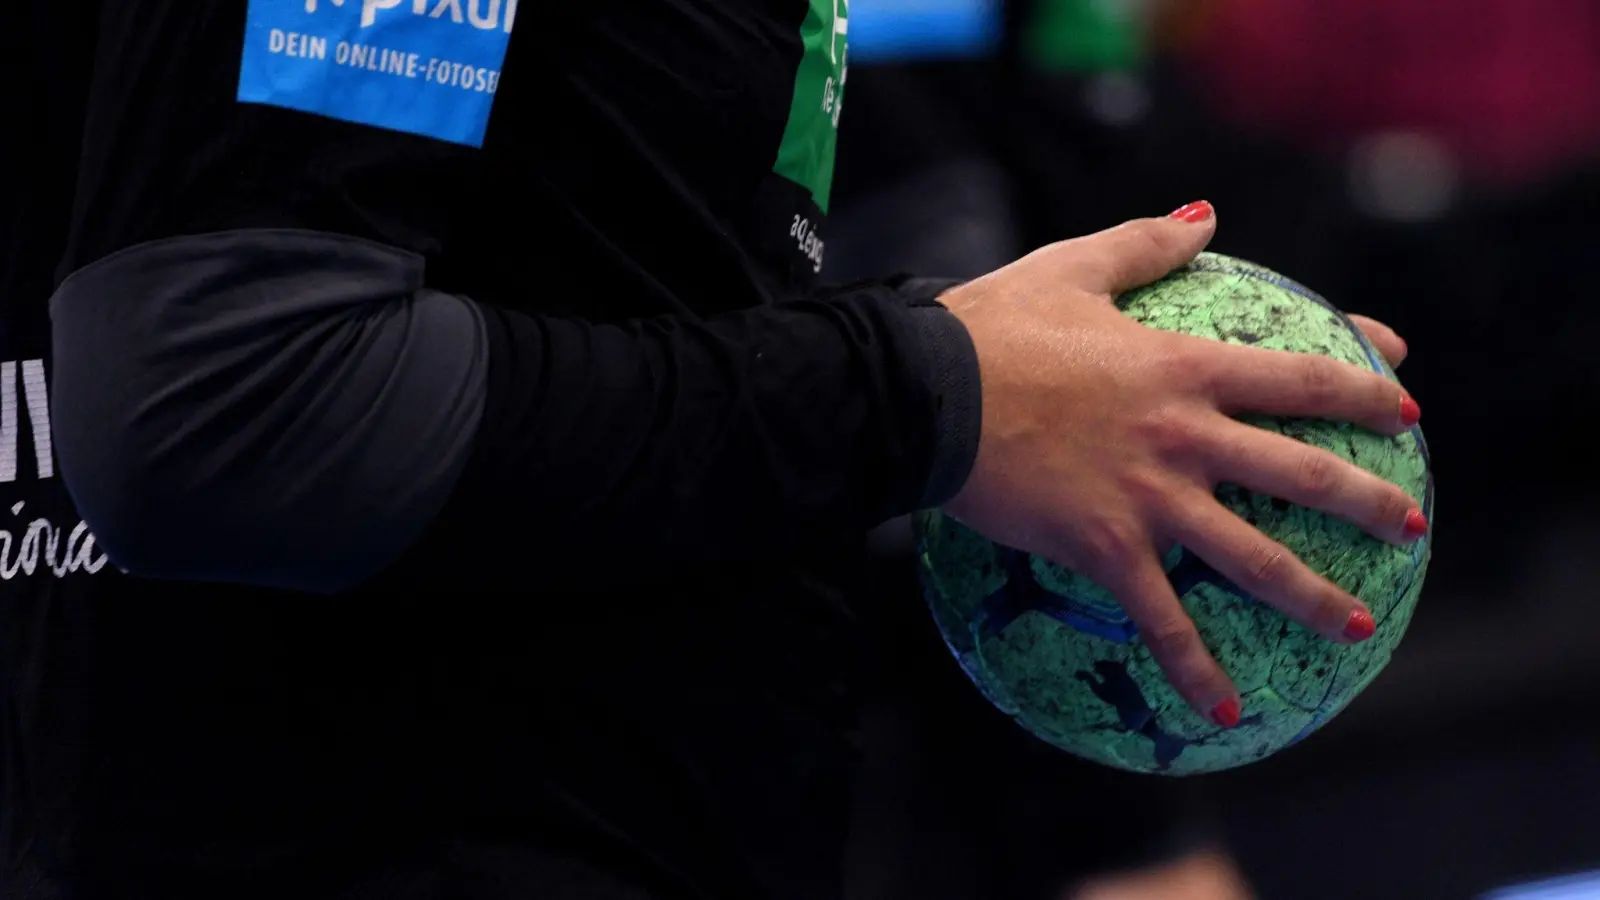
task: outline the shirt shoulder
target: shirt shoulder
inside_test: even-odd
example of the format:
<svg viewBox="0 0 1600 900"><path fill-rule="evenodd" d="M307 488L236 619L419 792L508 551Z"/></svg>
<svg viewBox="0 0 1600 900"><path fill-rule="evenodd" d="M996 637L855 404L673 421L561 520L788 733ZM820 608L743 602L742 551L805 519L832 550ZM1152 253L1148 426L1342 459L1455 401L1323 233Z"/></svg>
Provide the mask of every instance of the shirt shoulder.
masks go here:
<svg viewBox="0 0 1600 900"><path fill-rule="evenodd" d="M128 0L106 6L92 26L101 35L88 96L68 271L133 244L178 235L252 227L319 229L375 240L429 257L432 271L471 273L441 288L481 294L528 281L505 262L541 257L547 279L564 288L585 270L642 274L585 296L631 295L640 283L664 297L723 297L687 309L746 303L766 286L804 284L822 268L823 234L847 55L847 0L760 0L731 4L700 0L550 4L489 0ZM606 312L661 312L678 308L664 300Z"/></svg>

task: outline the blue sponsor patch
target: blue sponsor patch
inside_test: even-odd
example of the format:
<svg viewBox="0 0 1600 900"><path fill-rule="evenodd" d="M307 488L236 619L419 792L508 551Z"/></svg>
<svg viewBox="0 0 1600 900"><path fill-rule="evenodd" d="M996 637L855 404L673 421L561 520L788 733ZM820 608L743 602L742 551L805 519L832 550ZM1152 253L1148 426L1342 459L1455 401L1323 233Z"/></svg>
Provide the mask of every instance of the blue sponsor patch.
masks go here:
<svg viewBox="0 0 1600 900"><path fill-rule="evenodd" d="M476 147L483 141L515 17L518 0L250 0L237 96L238 101L291 109Z"/></svg>
<svg viewBox="0 0 1600 900"><path fill-rule="evenodd" d="M849 28L851 62L872 63L935 59L972 59L992 55L999 47L1002 29L1001 4L996 0L877 0L851 4Z"/></svg>

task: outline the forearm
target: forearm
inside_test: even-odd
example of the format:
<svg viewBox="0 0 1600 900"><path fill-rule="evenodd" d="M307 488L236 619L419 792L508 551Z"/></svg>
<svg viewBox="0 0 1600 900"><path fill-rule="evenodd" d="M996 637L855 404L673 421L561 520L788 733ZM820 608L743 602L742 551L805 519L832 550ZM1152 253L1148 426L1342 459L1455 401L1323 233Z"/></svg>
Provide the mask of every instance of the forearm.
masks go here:
<svg viewBox="0 0 1600 900"><path fill-rule="evenodd" d="M55 298L58 439L63 475L111 558L137 574L330 590L358 583L402 557L446 513L453 539L485 538L518 547L518 568L626 547L635 559L689 565L773 552L830 532L859 531L910 508L941 502L960 487L975 450L978 423L976 365L964 329L940 307L910 302L907 292L879 286L711 319L661 318L604 325L507 312L423 289L420 259L383 246L310 233L264 231L185 239L131 249L72 278Z"/></svg>
<svg viewBox="0 0 1600 900"><path fill-rule="evenodd" d="M975 367L963 328L939 306L911 307L900 292L878 285L819 299L751 310L704 321L664 318L596 326L491 310L490 398L465 488L485 510L522 522L544 545L568 555L627 546L631 557L700 562L777 551L825 534L861 532L898 513L943 501L959 489L971 464L978 418Z"/></svg>

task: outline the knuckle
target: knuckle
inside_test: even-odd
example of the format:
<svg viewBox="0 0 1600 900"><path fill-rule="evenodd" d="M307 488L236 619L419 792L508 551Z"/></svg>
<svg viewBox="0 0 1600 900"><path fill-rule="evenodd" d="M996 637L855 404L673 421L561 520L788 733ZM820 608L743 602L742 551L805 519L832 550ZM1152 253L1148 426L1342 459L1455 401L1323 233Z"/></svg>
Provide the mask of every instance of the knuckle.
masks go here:
<svg viewBox="0 0 1600 900"><path fill-rule="evenodd" d="M1386 485L1379 498L1373 525L1402 527L1405 517L1413 505L1412 499L1396 486Z"/></svg>
<svg viewBox="0 0 1600 900"><path fill-rule="evenodd" d="M1169 242L1169 230L1164 228L1153 219L1137 219L1126 223L1125 237L1128 242L1129 252L1141 254L1157 254L1164 253Z"/></svg>
<svg viewBox="0 0 1600 900"><path fill-rule="evenodd" d="M1332 583L1321 577L1315 577L1307 584L1296 606L1290 607L1281 607L1281 610L1304 626L1327 637L1335 637L1341 633L1352 610L1358 606L1358 602Z"/></svg>
<svg viewBox="0 0 1600 900"><path fill-rule="evenodd" d="M1098 255L1083 260L1078 264L1077 271L1081 282L1096 285L1100 285L1116 283L1122 279L1122 268L1114 258Z"/></svg>
<svg viewBox="0 0 1600 900"><path fill-rule="evenodd" d="M1339 489L1342 480L1340 462L1337 458L1327 453L1315 450L1307 450L1302 456L1296 474L1296 488L1307 498L1320 500L1331 496Z"/></svg>
<svg viewBox="0 0 1600 900"><path fill-rule="evenodd" d="M1403 395L1401 388L1382 375L1372 372L1367 378L1370 385L1368 390L1372 407L1371 415L1380 420L1394 417L1399 407L1400 400Z"/></svg>
<svg viewBox="0 0 1600 900"><path fill-rule="evenodd" d="M1247 558L1245 568L1254 590L1270 589L1283 583L1287 578L1290 565L1287 551L1275 543L1263 540L1252 548Z"/></svg>
<svg viewBox="0 0 1600 900"><path fill-rule="evenodd" d="M1162 258L1168 255L1165 245L1165 238L1155 223L1145 220L1133 220L1124 223L1111 231L1107 236L1105 257L1108 263L1122 282L1134 281L1133 274L1144 270L1152 258Z"/></svg>
<svg viewBox="0 0 1600 900"><path fill-rule="evenodd" d="M1213 363L1215 352L1221 345L1214 346L1196 341L1167 340L1160 356L1160 371L1167 384L1182 389L1197 389L1205 390L1210 387L1216 375L1216 367Z"/></svg>
<svg viewBox="0 0 1600 900"><path fill-rule="evenodd" d="M1086 568L1100 570L1121 568L1131 563L1138 552L1139 542L1136 529L1129 523L1122 520L1099 519L1083 527L1076 542L1087 557Z"/></svg>
<svg viewBox="0 0 1600 900"><path fill-rule="evenodd" d="M1121 487L1128 499L1129 508L1140 511L1159 512L1169 509L1173 504L1176 482L1168 473L1150 471L1123 479ZM1148 549L1152 546L1148 540L1138 540L1131 545L1138 549Z"/></svg>
<svg viewBox="0 0 1600 900"><path fill-rule="evenodd" d="M1318 356L1307 356L1300 368L1301 389L1308 400L1317 407L1329 406L1338 396L1339 388L1339 370L1336 362L1329 358Z"/></svg>
<svg viewBox="0 0 1600 900"><path fill-rule="evenodd" d="M1142 631L1144 640L1152 655L1165 666L1176 667L1170 673L1175 683L1193 683L1196 679L1195 674L1182 668L1187 663L1191 662L1200 643L1199 635L1191 622L1181 617L1163 617Z"/></svg>
<svg viewBox="0 0 1600 900"><path fill-rule="evenodd" d="M1312 619L1309 623L1313 628L1329 635L1338 635L1344 627L1352 610L1358 607L1358 602L1331 583L1318 578L1321 588L1315 603Z"/></svg>
<svg viewBox="0 0 1600 900"><path fill-rule="evenodd" d="M1203 444L1206 436L1204 425L1193 416L1171 408L1152 412L1141 420L1139 429L1144 442L1161 457L1167 459L1191 457Z"/></svg>
<svg viewBox="0 0 1600 900"><path fill-rule="evenodd" d="M1037 253L1048 253L1050 263L1054 271L1076 285L1098 285L1111 283L1116 279L1119 269L1115 252L1108 252L1106 247L1083 243L1079 239L1058 244Z"/></svg>

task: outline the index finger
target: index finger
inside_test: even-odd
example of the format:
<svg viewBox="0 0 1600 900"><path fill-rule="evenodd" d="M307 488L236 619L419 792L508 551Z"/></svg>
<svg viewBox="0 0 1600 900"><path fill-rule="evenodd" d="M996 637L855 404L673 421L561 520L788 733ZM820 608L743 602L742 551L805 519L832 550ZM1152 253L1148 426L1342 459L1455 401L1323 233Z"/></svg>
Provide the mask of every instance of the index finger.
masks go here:
<svg viewBox="0 0 1600 900"><path fill-rule="evenodd" d="M1212 656L1154 554L1147 552L1129 564L1116 566L1098 578L1117 599L1139 630L1139 634L1157 664L1174 688L1197 713L1225 728L1236 727L1241 709L1238 693L1229 677Z"/></svg>
<svg viewBox="0 0 1600 900"><path fill-rule="evenodd" d="M1414 426L1420 418L1420 408L1400 385L1376 372L1323 356L1207 342L1209 365L1204 380L1212 400L1228 415L1261 414L1352 422L1383 434L1398 434Z"/></svg>

